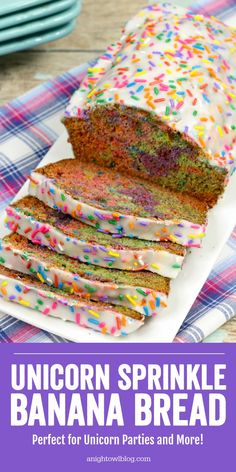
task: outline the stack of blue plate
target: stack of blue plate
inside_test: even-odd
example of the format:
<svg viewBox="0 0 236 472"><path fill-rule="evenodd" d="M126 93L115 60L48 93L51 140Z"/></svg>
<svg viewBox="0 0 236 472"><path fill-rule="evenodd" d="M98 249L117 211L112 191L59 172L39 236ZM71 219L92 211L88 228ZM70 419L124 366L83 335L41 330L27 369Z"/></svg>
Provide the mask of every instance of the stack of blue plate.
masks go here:
<svg viewBox="0 0 236 472"><path fill-rule="evenodd" d="M81 0L7 0L0 3L0 55L8 54L12 52L30 48L41 44L56 40L69 34L75 28L76 18L80 14L81 4Z"/></svg>

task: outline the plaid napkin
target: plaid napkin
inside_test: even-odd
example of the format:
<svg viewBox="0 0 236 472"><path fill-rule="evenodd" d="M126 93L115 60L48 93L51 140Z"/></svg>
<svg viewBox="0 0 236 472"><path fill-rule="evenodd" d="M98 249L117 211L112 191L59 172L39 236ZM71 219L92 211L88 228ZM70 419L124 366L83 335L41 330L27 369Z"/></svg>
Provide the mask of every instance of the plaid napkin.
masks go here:
<svg viewBox="0 0 236 472"><path fill-rule="evenodd" d="M31 171L35 168L64 129L60 121L64 109L71 95L78 87L89 64L84 64L38 87L0 108L0 211L11 201L23 184ZM206 337L220 327L236 313L236 228L223 250L214 268L196 300L176 337L174 342L200 342ZM0 342L66 342L64 339L17 320L10 316L0 313ZM230 1L217 0L217 2L207 1L194 2L194 11L202 12L210 14L217 14L225 19L228 12L232 20L233 12L236 16L236 0ZM9 151L14 148L14 155Z"/></svg>

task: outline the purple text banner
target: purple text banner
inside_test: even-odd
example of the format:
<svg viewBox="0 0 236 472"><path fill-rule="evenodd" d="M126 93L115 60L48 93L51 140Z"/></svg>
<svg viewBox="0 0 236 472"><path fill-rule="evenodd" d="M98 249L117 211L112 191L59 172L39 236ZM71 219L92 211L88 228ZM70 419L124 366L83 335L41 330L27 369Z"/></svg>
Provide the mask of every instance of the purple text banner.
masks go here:
<svg viewBox="0 0 236 472"><path fill-rule="evenodd" d="M1 346L0 371L0 445L2 470L9 472L17 471L34 472L55 470L61 472L70 469L74 471L135 470L148 472L161 470L165 472L176 470L196 472L211 469L215 472L232 469L235 458L236 400L236 344L173 345L137 344L122 346L96 344L80 344L48 345L5 344Z"/></svg>

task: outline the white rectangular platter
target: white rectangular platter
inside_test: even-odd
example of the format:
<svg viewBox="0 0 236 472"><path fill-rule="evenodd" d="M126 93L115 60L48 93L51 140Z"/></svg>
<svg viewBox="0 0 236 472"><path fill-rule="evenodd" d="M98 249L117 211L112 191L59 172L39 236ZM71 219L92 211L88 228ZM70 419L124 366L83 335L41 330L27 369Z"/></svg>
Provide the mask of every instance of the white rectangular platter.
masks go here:
<svg viewBox="0 0 236 472"><path fill-rule="evenodd" d="M0 311L43 329L75 342L114 342L118 343L137 342L172 342L211 270L223 246L229 237L236 223L236 172L226 190L224 195L214 209L209 212L209 222L206 236L201 249L193 249L187 257L180 275L172 283L168 307L161 315L148 320L143 327L131 335L118 338L107 335L103 335L94 331L80 327L70 322L65 322L61 320L43 315L35 311L10 302L0 301ZM41 162L40 166L65 158L69 158L73 155L71 148L67 141L66 133L63 133ZM7 233L4 227L5 212L0 215L0 238ZM27 194L28 183L27 181L15 198L17 200Z"/></svg>

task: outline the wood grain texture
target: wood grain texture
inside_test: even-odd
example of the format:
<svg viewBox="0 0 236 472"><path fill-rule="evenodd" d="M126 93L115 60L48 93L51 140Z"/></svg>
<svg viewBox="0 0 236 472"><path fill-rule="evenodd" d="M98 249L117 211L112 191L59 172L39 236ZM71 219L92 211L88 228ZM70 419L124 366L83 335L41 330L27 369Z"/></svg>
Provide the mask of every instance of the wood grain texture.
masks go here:
<svg viewBox="0 0 236 472"><path fill-rule="evenodd" d="M26 51L20 52L6 56L0 57L0 105L20 95L42 82L62 73L67 70L91 59L95 57L106 48L109 43L119 38L121 29L126 21L134 14L145 4L145 0L132 0L132 2L125 0L121 0L117 1L113 0L84 0L81 13L77 21L76 29L67 37L51 43ZM217 331L206 340L208 342L236 342L236 317Z"/></svg>

